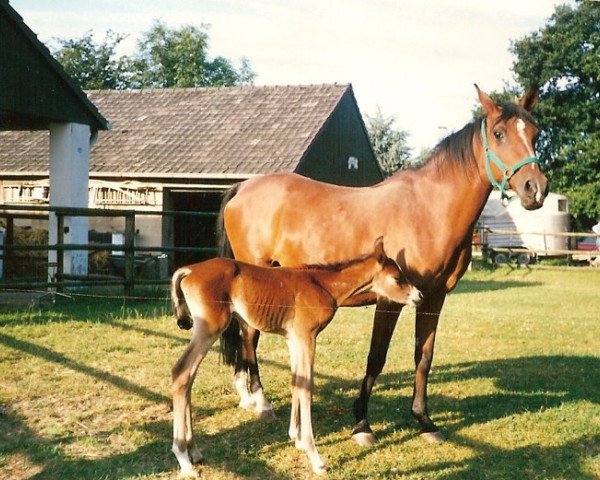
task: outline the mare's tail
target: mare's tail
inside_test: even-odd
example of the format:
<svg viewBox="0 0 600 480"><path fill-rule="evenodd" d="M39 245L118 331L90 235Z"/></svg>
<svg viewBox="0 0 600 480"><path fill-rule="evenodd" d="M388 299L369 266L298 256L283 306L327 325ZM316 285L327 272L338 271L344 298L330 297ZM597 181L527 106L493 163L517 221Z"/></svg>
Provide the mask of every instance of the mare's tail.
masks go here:
<svg viewBox="0 0 600 480"><path fill-rule="evenodd" d="M223 195L216 226L217 242L217 246L218 252L216 256L230 258L234 258L230 242L224 224L224 209L228 202L237 194L240 184L238 183L231 186Z"/></svg>
<svg viewBox="0 0 600 480"><path fill-rule="evenodd" d="M228 326L221 335L220 342L220 354L224 364L235 366L238 352L241 346L241 337L239 327L239 323L234 312ZM224 193L218 218L217 219L217 237L218 257L234 258L233 252L231 246L224 224L224 210L227 203L237 194L240 183L233 185Z"/></svg>
<svg viewBox="0 0 600 480"><path fill-rule="evenodd" d="M184 267L177 270L174 274L171 281L171 299L173 311L175 317L179 328L187 330L191 329L193 325L193 320L181 288L181 282L190 272L190 270Z"/></svg>

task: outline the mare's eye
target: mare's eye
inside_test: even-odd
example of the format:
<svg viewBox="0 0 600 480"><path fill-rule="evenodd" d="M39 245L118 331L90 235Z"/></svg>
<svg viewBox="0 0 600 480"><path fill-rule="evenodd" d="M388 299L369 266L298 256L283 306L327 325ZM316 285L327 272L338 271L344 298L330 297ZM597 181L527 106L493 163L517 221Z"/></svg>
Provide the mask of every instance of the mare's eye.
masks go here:
<svg viewBox="0 0 600 480"><path fill-rule="evenodd" d="M497 130L498 131L494 131L494 136L497 140L501 141L504 140L505 136L504 137L504 132Z"/></svg>

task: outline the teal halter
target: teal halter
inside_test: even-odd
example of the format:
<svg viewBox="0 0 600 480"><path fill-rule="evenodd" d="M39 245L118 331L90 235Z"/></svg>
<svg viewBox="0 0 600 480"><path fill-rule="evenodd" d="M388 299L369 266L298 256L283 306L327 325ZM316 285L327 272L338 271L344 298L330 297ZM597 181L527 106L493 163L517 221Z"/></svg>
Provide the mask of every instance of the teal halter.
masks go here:
<svg viewBox="0 0 600 480"><path fill-rule="evenodd" d="M511 177L521 168L525 165L531 163L535 163L539 165L540 161L538 157L527 157L518 162L514 165L507 167L495 153L489 149L489 145L487 139L486 120L484 117L481 124L481 134L483 146L486 154L486 160L485 164L488 178L493 187L497 188L500 192L502 202L508 202L514 199L515 197L509 197L506 192L507 188L507 184ZM500 183L494 179L491 167L491 161L503 172L503 177Z"/></svg>

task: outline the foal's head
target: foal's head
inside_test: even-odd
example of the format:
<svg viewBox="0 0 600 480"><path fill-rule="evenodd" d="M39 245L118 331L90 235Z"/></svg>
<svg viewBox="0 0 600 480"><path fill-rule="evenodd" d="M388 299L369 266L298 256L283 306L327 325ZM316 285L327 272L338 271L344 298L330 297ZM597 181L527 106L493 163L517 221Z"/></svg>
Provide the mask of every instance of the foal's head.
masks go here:
<svg viewBox="0 0 600 480"><path fill-rule="evenodd" d="M372 283L371 291L379 296L400 304L405 304L413 306L417 306L421 304L423 297L422 293L408 281L407 277L396 262L386 255L383 246L383 237L379 237L375 243L375 255L380 268L374 276Z"/></svg>
<svg viewBox="0 0 600 480"><path fill-rule="evenodd" d="M504 197L504 189L509 187L517 193L523 207L529 210L533 210L541 207L548 192L548 182L546 177L539 167L539 161L535 153L535 143L539 130L533 118L529 113L536 104L538 99L538 89L531 89L517 104L509 103L498 105L485 93L476 87L481 104L485 112L485 117L482 122L481 135L487 163L488 175L492 184L499 188Z"/></svg>

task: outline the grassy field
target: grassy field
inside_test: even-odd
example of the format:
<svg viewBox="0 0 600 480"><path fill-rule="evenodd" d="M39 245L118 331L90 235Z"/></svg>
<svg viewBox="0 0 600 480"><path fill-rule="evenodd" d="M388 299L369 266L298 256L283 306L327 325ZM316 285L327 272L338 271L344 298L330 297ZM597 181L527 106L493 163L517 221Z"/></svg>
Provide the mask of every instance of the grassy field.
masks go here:
<svg viewBox="0 0 600 480"><path fill-rule="evenodd" d="M370 421L381 442L368 450L354 445L350 438L352 424L351 407L363 375L371 330L372 308L342 309L330 327L321 334L317 351L313 419L318 448L329 467L328 479L404 478L409 479L600 479L600 272L587 270L503 270L469 272L447 301L438 331L435 359L429 386L429 405L432 417L448 436L448 442L432 446L423 442L409 413L412 390L413 309L406 309L394 335L385 370L378 380L370 406ZM177 462L171 453L170 368L186 346L190 334L179 330L170 316L166 301L138 300L125 306L118 300L81 297L50 309L0 312L0 478L79 479L176 478ZM277 419L259 423L251 413L237 409L230 369L218 363L217 344L202 365L193 392L196 436L207 460L198 470L205 479L311 479L309 461L288 441L289 389L288 353L282 337L264 336L259 347L264 385L276 409Z"/></svg>

